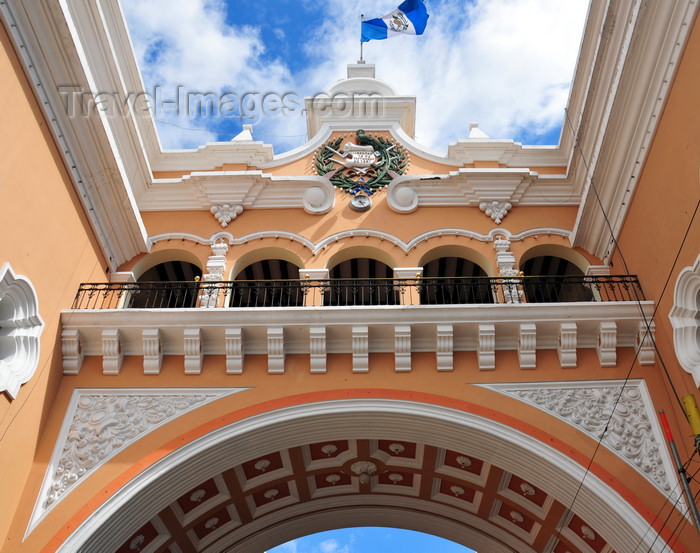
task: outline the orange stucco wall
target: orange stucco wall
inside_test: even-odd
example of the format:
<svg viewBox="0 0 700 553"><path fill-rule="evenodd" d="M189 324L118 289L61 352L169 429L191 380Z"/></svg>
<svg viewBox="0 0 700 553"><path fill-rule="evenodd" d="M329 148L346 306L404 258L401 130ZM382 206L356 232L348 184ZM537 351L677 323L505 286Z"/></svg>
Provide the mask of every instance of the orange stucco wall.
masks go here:
<svg viewBox="0 0 700 553"><path fill-rule="evenodd" d="M358 236L342 238L315 253L299 241L283 237L258 238L231 247L227 255L227 271L233 271L232 279L241 268L236 262L254 250L270 249L266 258L274 258L273 250L285 250L292 253L302 264L302 268L325 268L336 261L334 257L340 251L346 252L351 248L363 248L356 253L360 257L381 252L391 267L417 267L440 255L457 255L453 253L444 253L431 257L431 252L445 251L445 248L460 248L474 251L489 264L483 268L491 275L498 274L493 242L451 235L448 229L466 229L485 236L495 228L504 228L515 234L534 228L548 227L571 231L576 215L576 207L532 207L514 208L499 227L477 207L426 207L413 214L403 214L392 211L387 204L385 191L379 191L372 198L373 208L363 213L352 211L349 206L349 195L336 191L335 205L331 212L322 216L308 214L300 209L260 210L246 210L224 229L208 211L170 212L145 212L143 217L149 235L173 233L186 233L206 237L225 230L239 239L264 231L293 233L316 244L335 234L349 230L374 230L384 232L388 239ZM150 254L163 250L179 250L191 252L200 260L199 267L204 267L211 252L211 248L186 240L175 239L157 242ZM562 236L543 233L510 244L517 261L528 249L545 244L570 248L570 241ZM444 229L445 233L420 242L407 251L389 239L396 238L406 244L423 233ZM134 269L145 256L139 256L119 268L126 271ZM590 264L600 264L600 260L580 251Z"/></svg>
<svg viewBox="0 0 700 553"><path fill-rule="evenodd" d="M0 466L2 470L0 481L0 539L3 543L22 493L42 431L47 422L52 420L53 401L61 378L60 310L70 305L80 281L88 279L104 280L106 265L83 212L46 122L22 70L4 27L0 27L0 95L3 99L0 117L0 233L2 244L0 251L0 266L8 261L16 274L27 277L35 288L38 298L39 313L45 324L41 340L41 353L37 370L33 378L20 389L16 399L12 400L5 394L0 395Z"/></svg>

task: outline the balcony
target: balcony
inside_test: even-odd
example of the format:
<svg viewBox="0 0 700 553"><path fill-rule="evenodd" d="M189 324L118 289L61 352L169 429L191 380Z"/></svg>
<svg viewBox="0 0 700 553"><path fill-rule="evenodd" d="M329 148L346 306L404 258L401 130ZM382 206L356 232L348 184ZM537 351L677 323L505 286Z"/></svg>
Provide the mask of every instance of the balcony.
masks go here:
<svg viewBox="0 0 700 553"><path fill-rule="evenodd" d="M499 304L580 302L595 301L642 301L644 297L636 276L599 276L477 277L396 279L386 278L314 280L287 280L198 282L85 283L80 285L71 309L93 309L144 308L148 309L183 308L264 308L419 305Z"/></svg>
<svg viewBox="0 0 700 553"><path fill-rule="evenodd" d="M410 370L412 352L435 352L437 370L452 370L454 351L476 351L479 370L494 370L496 350L517 350L521 368L536 368L538 349L557 349L562 367L576 367L578 348L595 348L602 366L615 366L619 347L637 347L642 365L655 362L645 318L651 320L653 302L645 301L636 276L617 276L515 277L481 277L390 279L271 280L267 281L111 283L81 284L71 309L63 312L64 373L78 373L85 355L103 356L104 372L118 372L124 355L144 356L144 372L158 372L164 355L185 356L185 373L200 373L204 355L226 355L226 373L242 373L245 355L267 354L269 372L283 372L286 354L309 354L311 372L324 372L328 354L352 354L354 372L369 371L368 356L374 352L394 352L397 370Z"/></svg>

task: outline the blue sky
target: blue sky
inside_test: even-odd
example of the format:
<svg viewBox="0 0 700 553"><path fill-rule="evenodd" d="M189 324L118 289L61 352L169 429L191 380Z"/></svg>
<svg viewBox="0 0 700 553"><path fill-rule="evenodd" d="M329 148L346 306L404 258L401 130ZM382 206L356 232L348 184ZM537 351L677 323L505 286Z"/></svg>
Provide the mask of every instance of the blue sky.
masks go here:
<svg viewBox="0 0 700 553"><path fill-rule="evenodd" d="M147 92L159 87L163 99L176 98L178 87L187 92L211 92L219 97L227 93L259 103L263 94L292 95L298 99L296 110L273 110L273 114L246 119L238 108L217 117L197 117L175 110L160 110L155 117L163 148L192 148L210 141L229 141L247 123L253 124L254 139L273 144L277 154L307 142L305 121L302 109L304 97L324 91L344 75L346 66L359 58L360 13L371 19L389 13L400 3L395 0L164 0L122 0L122 4ZM391 84L399 94L418 97L416 140L430 149L445 152L449 143L468 136L469 122L476 122L492 138L511 138L527 144L555 144L558 140L589 0L425 0L430 16L425 34L365 43L365 60L376 65L377 77Z"/></svg>
<svg viewBox="0 0 700 553"><path fill-rule="evenodd" d="M390 528L367 528L352 528L320 533L305 537L271 549L266 553L441 553L473 553L472 550L449 541L422 533Z"/></svg>
<svg viewBox="0 0 700 553"><path fill-rule="evenodd" d="M344 75L346 66L359 58L360 14L372 19L389 12L399 4L396 0L264 0L123 0L123 6L147 92L158 87L163 99L176 99L178 87L189 93L231 94L258 105L244 115L256 114L255 118L243 117L243 108L232 109L223 117L199 117L170 109L155 114L163 148L191 148L210 141L228 141L240 131L244 123L253 124L254 138L274 145L277 154L307 142L302 98L324 91ZM557 144L589 0L426 0L430 18L425 34L365 43L365 59L377 66L377 77L391 84L398 93L418 97L416 140L429 148L445 152L449 143L468 136L469 122L476 122L491 138L511 138L527 144ZM268 94L296 98L297 109L260 116L262 98Z"/></svg>

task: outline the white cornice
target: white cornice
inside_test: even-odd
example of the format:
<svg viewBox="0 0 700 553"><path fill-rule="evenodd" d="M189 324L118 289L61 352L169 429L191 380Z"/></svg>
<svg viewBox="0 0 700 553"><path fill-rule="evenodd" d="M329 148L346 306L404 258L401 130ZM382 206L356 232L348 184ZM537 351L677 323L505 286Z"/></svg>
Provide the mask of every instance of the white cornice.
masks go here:
<svg viewBox="0 0 700 553"><path fill-rule="evenodd" d="M203 171L193 173L179 179L158 179L150 188L141 200L141 208L146 211L163 210L209 209L218 204L238 205L244 209L267 208L303 208L311 213L325 213L333 206L335 191L329 180L321 176L278 177L259 171Z"/></svg>
<svg viewBox="0 0 700 553"><path fill-rule="evenodd" d="M58 88L68 86L90 91L92 85L90 76L85 73L85 60L81 60L80 41L74 41L75 25L69 22L69 3L23 2L8 0L0 4L0 12L50 127L82 204L96 235L111 270L116 270L118 266L146 249L146 233L132 193L127 169L114 149L116 138L100 115L94 111L90 116L70 116Z"/></svg>
<svg viewBox="0 0 700 553"><path fill-rule="evenodd" d="M103 355L103 330L117 331L121 355L143 355L143 330L156 328L160 330L162 352L166 355L185 355L187 349L185 329L200 329L203 355L221 355L227 353L226 328L241 327L246 354L264 354L268 352L268 330L271 326L284 329L284 352L289 353L309 353L309 328L319 325L319 309L324 310L323 326L333 329L334 338L328 340L327 353L352 353L351 329L361 320L369 329L369 352L393 352L395 347L394 336L386 330L397 325L410 325L412 351L436 351L436 333L439 325L453 325L454 351L476 351L479 337L483 325L493 325L495 334L494 350L515 350L519 348L521 324L535 324L537 328L537 349L556 349L560 346L561 324L575 322L577 339L574 348L598 348L602 321L615 323L616 347L636 347L640 325L644 322L636 302L575 302L558 304L500 304L441 306L398 306L306 307L265 309L251 308L128 309L106 310L65 310L62 315L63 332L78 333L82 350L85 356ZM651 318L653 302L646 301L641 304L646 317Z"/></svg>
<svg viewBox="0 0 700 553"><path fill-rule="evenodd" d="M579 125L579 142L585 163L579 158L578 165L586 165L584 196L574 231L574 245L581 247L608 262L614 249L611 231L617 237L623 224L652 140L669 93L671 84L700 4L695 0L670 0L662 2L645 2L641 0L609 2L596 61L595 79L589 84L585 112ZM606 217L612 228L608 228Z"/></svg>

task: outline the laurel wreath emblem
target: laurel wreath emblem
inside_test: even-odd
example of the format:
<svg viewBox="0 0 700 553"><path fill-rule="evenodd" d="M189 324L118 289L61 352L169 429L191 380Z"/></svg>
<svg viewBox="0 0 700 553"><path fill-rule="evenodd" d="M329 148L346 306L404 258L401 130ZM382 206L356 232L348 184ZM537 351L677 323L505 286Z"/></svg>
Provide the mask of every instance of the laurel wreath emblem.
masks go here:
<svg viewBox="0 0 700 553"><path fill-rule="evenodd" d="M363 170L342 165L334 157L340 149L344 139L343 137L330 141L319 149L315 157L315 167L319 175L328 177L332 184L347 193L354 195L361 191L371 195L378 190L389 184L393 178L403 174L408 164L408 154L402 146L380 136L376 138L366 134L363 130L358 130L356 134L356 142L360 145L372 145L377 161L370 167Z"/></svg>

